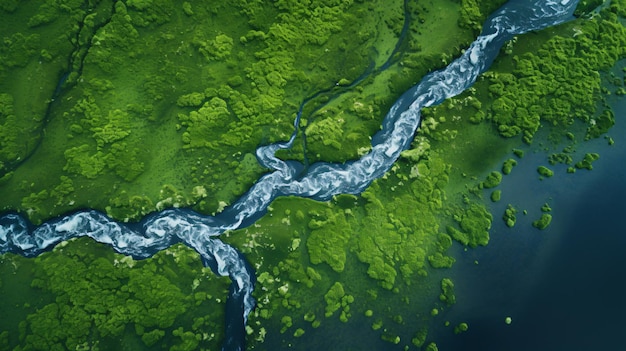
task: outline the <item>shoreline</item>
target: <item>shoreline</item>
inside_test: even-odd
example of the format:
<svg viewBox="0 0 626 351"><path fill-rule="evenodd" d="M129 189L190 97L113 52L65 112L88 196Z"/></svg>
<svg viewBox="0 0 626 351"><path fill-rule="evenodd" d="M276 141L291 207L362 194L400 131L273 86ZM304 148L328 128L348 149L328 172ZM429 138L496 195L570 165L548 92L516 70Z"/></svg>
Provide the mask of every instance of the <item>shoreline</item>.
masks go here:
<svg viewBox="0 0 626 351"><path fill-rule="evenodd" d="M626 347L626 342L619 335L626 325L621 317L626 310L626 303L619 298L626 292L623 270L626 261L621 250L626 243L626 238L620 235L621 219L626 212L623 200L626 196L626 165L622 162L626 147L623 137L626 133L626 99L609 97L616 116L616 124L607 135L620 136L611 147L603 136L577 145L577 158L586 152L597 152L601 155L591 171L579 170L574 174L566 174L566 165L549 166L546 152L528 152L501 185L503 199L491 205L494 216L490 242L485 248L477 248L464 252L459 245L454 245L452 254L458 261L449 271L455 283L458 304L442 317L435 320L432 330L440 348L448 350L482 350L487 349L517 351L532 349L538 351L560 349L577 350L602 349L620 349ZM553 221L544 231L533 228L531 222L540 216L540 208L545 201L552 207ZM508 228L500 217L509 202L518 208L517 221L513 228ZM452 328L442 326L444 320L450 320L452 326L462 322L469 323L469 331L460 335L453 335ZM555 177L540 180L535 168L540 165L546 165L555 171ZM505 317L512 317L512 325L506 325ZM524 209L529 210L527 215L521 214Z"/></svg>

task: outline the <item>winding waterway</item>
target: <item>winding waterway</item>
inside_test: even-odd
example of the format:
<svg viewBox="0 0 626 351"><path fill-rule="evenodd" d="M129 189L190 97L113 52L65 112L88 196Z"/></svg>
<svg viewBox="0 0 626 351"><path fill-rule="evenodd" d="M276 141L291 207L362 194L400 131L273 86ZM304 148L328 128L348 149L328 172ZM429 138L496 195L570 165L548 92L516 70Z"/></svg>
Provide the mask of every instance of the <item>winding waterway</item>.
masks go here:
<svg viewBox="0 0 626 351"><path fill-rule="evenodd" d="M460 93L472 85L480 74L490 66L504 43L516 35L554 25L571 19L577 0L521 0L511 1L493 14L485 23L481 34L462 55L444 69L427 75L421 82L402 95L394 104L384 119L382 129L372 139L372 150L360 159L342 164L316 162L303 172L303 166L294 162L285 162L275 157L276 150L289 148L293 145L298 127L297 119L294 133L289 141L260 147L256 150L259 163L273 171L264 175L241 197L232 205L216 216L205 216L186 209L170 209L149 215L137 224L120 223L95 210L84 210L51 220L34 228L19 214L7 214L0 218L0 254L10 252L29 257L36 256L63 241L82 236L87 236L99 242L111 245L116 251L139 259L146 258L176 243L181 242L197 251L205 264L218 274L231 277L232 283L227 303L226 340L222 350L243 350L247 317L255 305L252 295L255 281L255 274L242 255L235 249L219 240L218 236L226 231L238 229L249 225L264 214L272 201L278 196L297 196L325 200L342 193L359 194L374 180L384 175L397 159L402 151L408 148L419 125L421 108L437 104Z"/></svg>

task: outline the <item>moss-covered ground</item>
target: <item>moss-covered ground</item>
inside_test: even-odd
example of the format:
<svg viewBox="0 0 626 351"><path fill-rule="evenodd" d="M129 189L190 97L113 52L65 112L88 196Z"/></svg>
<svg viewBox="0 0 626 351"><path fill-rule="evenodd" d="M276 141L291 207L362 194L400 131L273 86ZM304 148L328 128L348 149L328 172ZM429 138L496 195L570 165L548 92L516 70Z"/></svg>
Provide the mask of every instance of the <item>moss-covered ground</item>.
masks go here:
<svg viewBox="0 0 626 351"><path fill-rule="evenodd" d="M472 41L486 15L498 6L494 3L444 0L407 4L412 24L393 65L383 71L378 70L396 46L404 19L403 2L317 2L275 1L272 5L242 0L231 2L99 1L0 2L2 44L0 48L0 208L22 212L36 223L79 207L95 207L120 220L135 220L155 209L187 205L207 214L240 196L262 172L252 153L257 145L288 138L299 103L321 89L336 87L306 104L297 146L280 156L301 160L345 161L365 152L388 107L426 72L446 65ZM445 322L445 311L455 305L454 284L444 271L456 261L446 252L451 245L486 246L493 219L515 224L514 203L509 214L489 213L489 199L526 150L546 152L546 168L563 162L573 171L590 169L599 155L576 152L585 139L603 136L615 117L600 103L609 89L602 87L602 77L623 89L624 78L602 73L625 55L624 1L615 1L600 15L518 37L505 47L492 69L464 94L427 110L414 142L388 174L358 196L341 195L326 203L296 198L275 199L269 212L251 227L226 234L224 240L240 249L257 270L256 307L248 324L249 349L320 348L334 338L321 333L366 332L371 336L344 345L348 348L376 339L387 349L437 349L428 335L429 322ZM0 267L1 315L15 317L0 320L0 348L37 349L71 348L134 349L160 346L174 350L217 349L223 335L223 306L228 280L214 277L188 248L173 247L145 261L135 262L87 239L76 240L32 260L4 254ZM372 72L354 88L345 86L365 72ZM536 226L549 225L547 209ZM569 176L554 167L554 178Z"/></svg>
<svg viewBox="0 0 626 351"><path fill-rule="evenodd" d="M210 269L203 267L198 254L191 249L181 246L174 246L146 260L136 261L129 257L113 253L108 247L88 239L78 239L58 246L53 251L45 253L34 259L28 259L10 254L3 255L0 267L1 291L6 300L1 309L4 317L0 322L0 328L6 335L6 344L2 345L3 349L30 350L127 350L148 349L156 344L172 350L217 349L223 340L224 301L230 282L228 278L216 277Z"/></svg>

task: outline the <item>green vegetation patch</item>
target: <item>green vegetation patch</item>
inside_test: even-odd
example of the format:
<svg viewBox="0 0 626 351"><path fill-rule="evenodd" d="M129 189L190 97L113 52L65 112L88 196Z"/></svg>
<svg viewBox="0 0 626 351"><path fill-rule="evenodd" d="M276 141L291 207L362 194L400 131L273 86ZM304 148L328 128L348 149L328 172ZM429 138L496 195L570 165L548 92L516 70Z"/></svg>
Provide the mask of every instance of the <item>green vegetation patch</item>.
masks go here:
<svg viewBox="0 0 626 351"><path fill-rule="evenodd" d="M609 110L606 110L591 120L590 121L589 125L585 139L597 138L608 131L615 123L615 117L613 111Z"/></svg>
<svg viewBox="0 0 626 351"><path fill-rule="evenodd" d="M462 322L458 324L458 325L454 327L454 332L455 334L459 334L465 332L469 329L469 325L467 323L463 322Z"/></svg>
<svg viewBox="0 0 626 351"><path fill-rule="evenodd" d="M554 174L554 172L550 169L544 166L539 166L537 169L537 173L538 173L543 177L549 178L553 176Z"/></svg>
<svg viewBox="0 0 626 351"><path fill-rule="evenodd" d="M492 171L481 184L482 184L482 187L487 189L496 187L497 186L501 183L502 179L502 173L496 171Z"/></svg>
<svg viewBox="0 0 626 351"><path fill-rule="evenodd" d="M513 167L517 165L517 161L514 159L510 159L512 158L505 160L502 166L502 172L505 176L506 175L510 174L513 168Z"/></svg>
<svg viewBox="0 0 626 351"><path fill-rule="evenodd" d="M483 246L487 245L489 238L489 231L493 218L492 214L482 205L472 204L460 214L454 216L455 221L458 223L460 230L450 226L446 228L451 237L464 245L475 247L479 245Z"/></svg>
<svg viewBox="0 0 626 351"><path fill-rule="evenodd" d="M450 306L456 303L456 298L454 294L454 284L451 279L447 278L443 278L441 282L441 293L439 297L440 300Z"/></svg>
<svg viewBox="0 0 626 351"><path fill-rule="evenodd" d="M343 272L346 259L346 245L349 241L352 230L347 222L343 212L336 213L329 209L320 213L313 213L313 218L309 221L308 226L311 230L306 243L311 263L318 264L325 261L335 272Z"/></svg>
<svg viewBox="0 0 626 351"><path fill-rule="evenodd" d="M626 29L621 25L611 9L605 9L594 20L580 20L564 25L574 31L574 36L566 35L553 36L537 48L512 57L510 61L506 59L483 75L489 82L488 90L494 97L492 102L485 104L489 111L487 118L493 121L501 135L507 137L522 135L525 142L530 143L541 124L565 128L577 120L589 125L588 138L595 137L603 133L612 124L610 114L605 112L596 117L597 101L601 96L601 78L597 71L610 69L618 59L626 56ZM512 72L500 71L500 67L513 67ZM518 42L515 47L530 45L526 43L522 44Z"/></svg>
<svg viewBox="0 0 626 351"><path fill-rule="evenodd" d="M9 339L10 346L26 349L78 349L82 347L97 347L109 349L117 349L132 343L140 348L149 347L157 343L180 350L187 337L193 338L196 346L216 348L220 346L223 330L223 305L230 282L228 278L218 278L207 268L203 267L197 253L188 248L178 245L161 252L149 259L136 261L129 257L114 253L110 249L87 238L81 238L58 245L53 251L41 255L32 260L7 254L2 260L12 262L4 270L12 268L14 274L32 276L30 288L22 292L35 301L43 301L34 306L27 304L20 308L27 316L23 321L14 320L10 331L17 336L18 332L13 329L19 325L19 338L13 337ZM25 260L31 260L32 270L25 272L19 268ZM214 335L206 338L201 335L210 329ZM6 299L15 299L12 293L3 293ZM186 332L181 334L176 331L184 328Z"/></svg>
<svg viewBox="0 0 626 351"><path fill-rule="evenodd" d="M496 202L500 201L501 197L501 190L495 190L491 193L490 198L492 202Z"/></svg>
<svg viewBox="0 0 626 351"><path fill-rule="evenodd" d="M516 218L517 210L513 205L509 204L508 204L503 216L503 219L507 227L511 228L515 225L516 221Z"/></svg>
<svg viewBox="0 0 626 351"><path fill-rule="evenodd" d="M599 154L595 153L586 153L583 159L575 164L576 169L583 169L592 170L593 168L593 162L599 159Z"/></svg>
<svg viewBox="0 0 626 351"><path fill-rule="evenodd" d="M548 227L550 224L552 220L552 215L548 213L542 213L541 217L537 220L533 221L532 225L536 228L542 230Z"/></svg>

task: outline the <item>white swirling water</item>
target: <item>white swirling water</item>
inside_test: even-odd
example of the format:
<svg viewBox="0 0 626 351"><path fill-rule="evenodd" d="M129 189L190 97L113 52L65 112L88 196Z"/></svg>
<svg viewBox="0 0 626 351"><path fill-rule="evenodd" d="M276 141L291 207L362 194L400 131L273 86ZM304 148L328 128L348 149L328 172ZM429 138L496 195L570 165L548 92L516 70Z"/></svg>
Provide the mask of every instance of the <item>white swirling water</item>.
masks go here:
<svg viewBox="0 0 626 351"><path fill-rule="evenodd" d="M374 180L384 175L397 159L402 151L408 148L419 125L421 108L437 104L460 93L472 85L480 74L493 62L503 44L515 35L551 26L570 19L578 1L521 0L509 2L488 19L481 34L460 57L442 70L431 73L397 100L384 119L381 130L372 139L372 150L360 159L342 164L318 163L311 165L305 174L298 174L304 167L292 162L285 162L274 156L277 150L291 147L297 135L297 124L290 141L259 147L257 151L258 162L273 171L259 178L250 190L224 211L216 216L204 216L187 209L169 209L148 216L135 225L119 223L94 210L81 211L51 220L34 229L18 214L7 214L0 218L0 253L12 252L29 257L35 256L63 241L82 236L87 236L99 242L110 245L118 252L140 259L149 257L177 242L181 242L194 249L201 255L205 264L221 275L230 277L233 282L227 304L226 339L223 350L244 350L244 329L247 317L255 305L252 296L255 280L254 272L239 252L217 238L222 232L248 226L265 213L269 205L276 197L290 195L325 200L342 193L359 194Z"/></svg>

